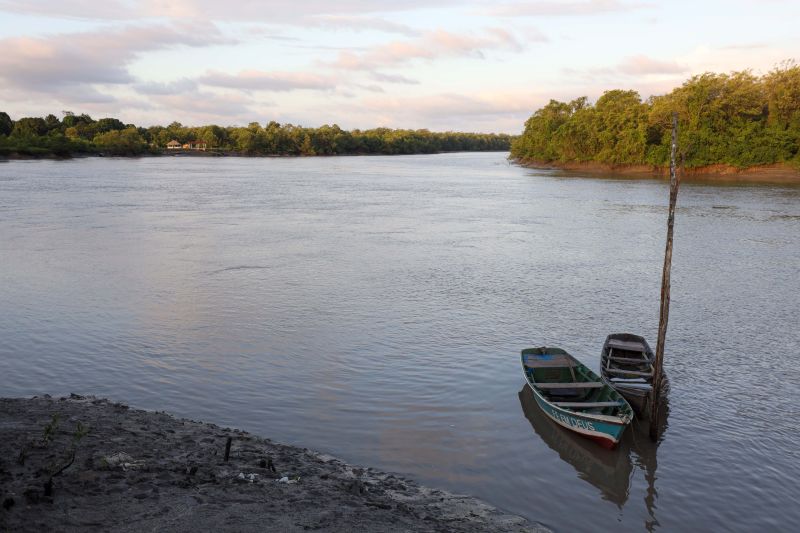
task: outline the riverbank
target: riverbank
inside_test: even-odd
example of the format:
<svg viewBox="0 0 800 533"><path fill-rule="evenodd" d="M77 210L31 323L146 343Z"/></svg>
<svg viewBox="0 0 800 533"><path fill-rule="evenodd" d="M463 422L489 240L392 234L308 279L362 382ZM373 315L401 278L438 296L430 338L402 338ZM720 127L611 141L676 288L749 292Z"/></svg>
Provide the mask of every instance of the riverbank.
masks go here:
<svg viewBox="0 0 800 533"><path fill-rule="evenodd" d="M785 164L775 164L744 168L739 168L727 165L711 165L702 167L688 168L681 169L681 180L688 181L726 183L749 183L800 184L800 170ZM572 162L566 163L546 162L521 159L513 161L518 165L529 168L556 170L586 174L593 176L668 179L670 169L646 165L612 165L593 162Z"/></svg>
<svg viewBox="0 0 800 533"><path fill-rule="evenodd" d="M67 398L0 399L0 501L0 531L129 531L160 530L193 532L202 530L233 531L450 531L457 532L500 531L548 531L517 516L509 515L477 499L421 486L401 476L353 466L325 454L281 444L242 431L174 417L162 412L147 412L103 399L73 395Z"/></svg>

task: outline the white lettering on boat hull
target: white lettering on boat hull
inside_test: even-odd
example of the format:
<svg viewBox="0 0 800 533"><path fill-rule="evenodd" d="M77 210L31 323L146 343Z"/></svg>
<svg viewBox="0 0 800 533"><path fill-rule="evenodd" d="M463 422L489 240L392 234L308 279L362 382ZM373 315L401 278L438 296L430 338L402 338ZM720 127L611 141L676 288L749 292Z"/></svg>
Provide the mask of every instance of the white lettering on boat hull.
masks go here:
<svg viewBox="0 0 800 533"><path fill-rule="evenodd" d="M550 413L552 417L571 427L578 427L587 430L591 431L595 431L593 424L589 421L583 420L570 416L551 408Z"/></svg>

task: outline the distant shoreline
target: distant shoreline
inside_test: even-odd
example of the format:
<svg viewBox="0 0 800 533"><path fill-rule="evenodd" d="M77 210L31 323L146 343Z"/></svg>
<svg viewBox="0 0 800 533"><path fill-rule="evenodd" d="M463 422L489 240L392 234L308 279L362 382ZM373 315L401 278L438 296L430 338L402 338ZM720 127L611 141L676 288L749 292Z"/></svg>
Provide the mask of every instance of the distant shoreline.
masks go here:
<svg viewBox="0 0 800 533"><path fill-rule="evenodd" d="M94 158L115 158L132 159L157 157L231 157L254 158L317 158L340 157L369 156L387 156L391 157L409 155L432 155L458 153L491 153L508 152L507 148L500 150L482 150L478 151L472 150L425 152L419 152L404 154L365 153L319 154L249 154L232 151L207 151L185 150L165 151L158 153L148 153L132 155L124 155L96 153L75 153L68 156L58 156L53 154L39 155L20 154L14 153L6 155L0 155L0 162L9 161L43 160L62 161L67 161L75 159Z"/></svg>
<svg viewBox="0 0 800 533"><path fill-rule="evenodd" d="M785 164L777 164L740 168L723 164L681 169L680 176L683 181L696 182L743 183L763 183L800 185L800 170ZM552 170L559 170L568 173L579 173L597 176L638 179L646 178L653 179L668 179L670 169L656 166L642 165L613 165L594 162L545 162L526 159L511 159L516 165L529 168Z"/></svg>

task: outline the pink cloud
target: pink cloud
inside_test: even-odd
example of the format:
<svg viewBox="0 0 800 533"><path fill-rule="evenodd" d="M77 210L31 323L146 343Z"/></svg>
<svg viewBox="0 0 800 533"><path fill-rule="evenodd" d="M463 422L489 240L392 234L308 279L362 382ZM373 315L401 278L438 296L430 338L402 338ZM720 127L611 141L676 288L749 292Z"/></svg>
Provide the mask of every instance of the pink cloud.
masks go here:
<svg viewBox="0 0 800 533"><path fill-rule="evenodd" d="M637 2L633 3L614 0L587 0L585 1L542 1L507 3L497 6L489 10L489 14L499 16L510 16L514 17L525 16L575 16L598 15L610 13L635 11L649 6L648 4Z"/></svg>
<svg viewBox="0 0 800 533"><path fill-rule="evenodd" d="M233 43L230 39L224 38L214 26L209 24L182 24L168 25L131 26L78 33L53 35L44 37L23 37L0 39L0 48L5 52L0 55L0 77L10 86L27 90L53 92L72 86L90 86L94 84L126 84L134 81L127 68L142 52L179 46L202 47L212 44Z"/></svg>
<svg viewBox="0 0 800 533"><path fill-rule="evenodd" d="M370 30L388 33L396 33L411 36L419 35L420 32L409 26L393 22L382 18L374 17L339 15L318 15L307 17L302 20L303 26L314 26L331 29L347 29L357 31L365 31Z"/></svg>
<svg viewBox="0 0 800 533"><path fill-rule="evenodd" d="M332 66L351 70L366 70L402 64L417 59L426 59L430 60L440 57L469 56L483 58L483 50L504 48L519 51L522 47L508 31L497 28L492 28L485 31L483 36L464 35L441 30L429 32L417 39L408 41L394 41L374 48L366 52L359 53L348 51L340 52L338 59Z"/></svg>
<svg viewBox="0 0 800 533"><path fill-rule="evenodd" d="M279 22L298 21L310 16L364 15L370 13L386 13L406 11L422 8L432 8L455 4L458 0L407 0L401 3L394 0L341 0L334 2L327 0L305 0L301 2L293 0L248 1L233 4L216 0L143 0L135 2L112 0L97 1L91 0L63 0L56 2L49 0L0 0L0 10L29 14L89 19L128 20L135 18L155 18L159 17L233 21L264 22L274 23Z"/></svg>
<svg viewBox="0 0 800 533"><path fill-rule="evenodd" d="M686 72L688 68L679 64L674 61L667 61L659 60L642 55L638 55L629 57L622 61L615 69L623 74L634 75L671 74L680 74Z"/></svg>
<svg viewBox="0 0 800 533"><path fill-rule="evenodd" d="M159 105L163 108L161 112L162 121L166 111L172 115L176 114L189 115L196 118L211 119L229 124L233 117L252 117L250 106L255 103L252 99L236 93L219 94L215 93L196 91L197 92L162 95L155 95L150 98L152 102ZM263 101L258 103L263 106Z"/></svg>

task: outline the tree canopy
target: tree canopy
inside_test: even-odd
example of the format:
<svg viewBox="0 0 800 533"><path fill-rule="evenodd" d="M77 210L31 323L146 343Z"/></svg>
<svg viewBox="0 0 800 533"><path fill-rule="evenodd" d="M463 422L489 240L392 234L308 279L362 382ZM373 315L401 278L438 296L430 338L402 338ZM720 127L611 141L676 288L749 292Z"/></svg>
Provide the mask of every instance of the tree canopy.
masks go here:
<svg viewBox="0 0 800 533"><path fill-rule="evenodd" d="M13 121L4 113L0 112L0 155L14 153L33 155L68 155L72 153L106 153L112 155L134 155L146 153L160 153L172 139L182 144L197 141L204 141L210 150L247 155L294 155L381 154L407 154L455 151L508 151L513 137L503 134L492 134L449 132L432 132L428 130L406 130L383 128L346 131L335 124L311 128L271 121L263 125L253 121L245 127L209 125L189 128L175 121L167 126L138 127L110 117L96 120L85 114L77 115L66 110L61 120L51 114L44 118L26 117Z"/></svg>
<svg viewBox="0 0 800 533"><path fill-rule="evenodd" d="M725 74L707 73L695 76L668 94L649 98L644 102L636 91L608 90L592 106L585 97L568 102L551 101L532 115L525 124L524 133L513 141L510 154L516 159L550 163L593 162L615 165L649 165L659 167L668 166L672 112L679 114L679 143L684 164L689 167L723 164L741 168L774 163L788 163L800 167L800 66L793 62L785 62L760 78L747 71Z"/></svg>

